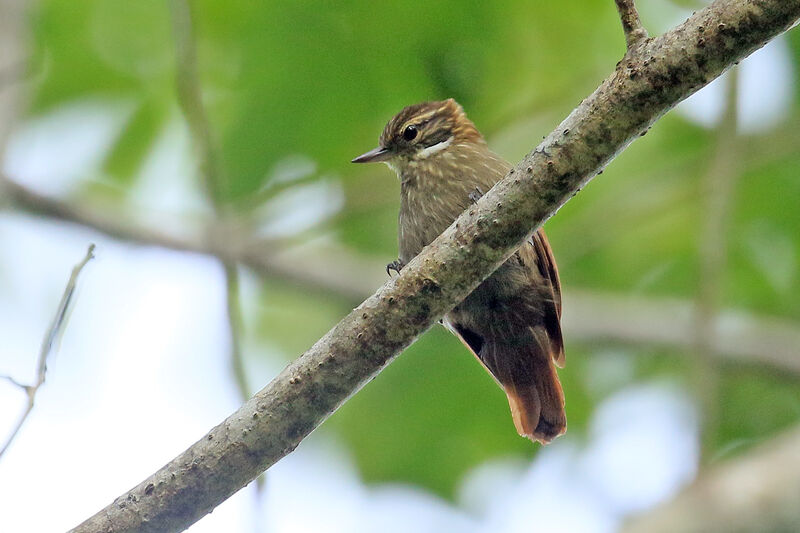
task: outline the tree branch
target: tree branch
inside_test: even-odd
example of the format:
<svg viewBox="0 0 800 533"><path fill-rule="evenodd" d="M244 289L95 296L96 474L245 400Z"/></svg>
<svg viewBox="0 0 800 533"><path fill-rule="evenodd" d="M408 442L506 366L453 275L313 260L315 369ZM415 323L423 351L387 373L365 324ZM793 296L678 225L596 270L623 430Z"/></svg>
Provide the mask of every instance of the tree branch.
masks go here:
<svg viewBox="0 0 800 533"><path fill-rule="evenodd" d="M25 385L9 376L0 376L24 390L27 396L27 406L4 444L0 449L0 459L8 449L34 407L35 397L39 389L45 382L47 367L47 360L56 349L57 344L66 324L66 319L74 294L77 285L78 277L85 266L94 256L93 252L95 247L93 243L88 248L87 252L83 260L74 267L52 322L43 339L37 364L37 374L36 381L31 385Z"/></svg>
<svg viewBox="0 0 800 533"><path fill-rule="evenodd" d="M800 463L797 459L800 448L800 429L796 428L779 437L773 439L734 461L719 466L707 472L670 502L640 517L634 519L623 528L623 533L702 533L716 531L729 533L776 532L798 531L800 524Z"/></svg>
<svg viewBox="0 0 800 533"><path fill-rule="evenodd" d="M636 44L645 39L647 39L648 35L646 30L641 23L635 4L635 0L615 0L616 5L621 21L626 40L626 45L629 52Z"/></svg>
<svg viewBox="0 0 800 533"><path fill-rule="evenodd" d="M238 410L178 457L75 529L79 532L100 531L178 531L193 523L290 451L308 434L416 338L469 293L516 250L525 239L620 152L669 109L791 25L800 17L800 0L718 0L676 28L629 51L617 69L533 151L394 278L366 300Z"/></svg>

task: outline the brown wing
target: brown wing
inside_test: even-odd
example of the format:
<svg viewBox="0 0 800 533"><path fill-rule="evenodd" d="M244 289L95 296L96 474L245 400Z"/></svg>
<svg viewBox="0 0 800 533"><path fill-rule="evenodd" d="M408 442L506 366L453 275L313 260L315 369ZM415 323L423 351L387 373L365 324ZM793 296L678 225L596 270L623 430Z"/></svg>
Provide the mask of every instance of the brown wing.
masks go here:
<svg viewBox="0 0 800 533"><path fill-rule="evenodd" d="M540 272L549 282L552 288L554 296L554 301L559 319L561 316L561 291L560 280L557 268L549 242L543 228L540 228L532 237L530 241L532 244L537 258L537 262Z"/></svg>
<svg viewBox="0 0 800 533"><path fill-rule="evenodd" d="M560 285L555 263L545 233L540 229L507 263L481 285L461 304L446 315L444 323L470 350L506 392L516 428L520 434L544 443L549 442L566 430L563 393L555 367L564 365L563 343L560 325L561 305Z"/></svg>
<svg viewBox="0 0 800 533"><path fill-rule="evenodd" d="M492 377L499 386L503 385L493 371L481 357L480 355L484 345L484 340L482 336L460 324L452 323L447 316L442 320L442 324L471 352L484 368Z"/></svg>
<svg viewBox="0 0 800 533"><path fill-rule="evenodd" d="M540 228L518 252L521 262L533 272L538 272L539 276L538 283L542 296L544 315L544 326L550 341L553 359L559 367L564 368L565 358L560 322L561 314L561 289L559 277L553 254L544 230Z"/></svg>
<svg viewBox="0 0 800 533"><path fill-rule="evenodd" d="M485 323L488 329L483 332L486 338L463 325L448 319L444 323L481 363L503 389L507 395L515 427L520 435L545 444L564 433L567 425L564 407L564 396L555 367L556 360L552 353L553 345L549 335L541 325L530 328L529 342L523 344L502 342L507 339L506 331L498 331L493 322Z"/></svg>
<svg viewBox="0 0 800 533"><path fill-rule="evenodd" d="M560 322L561 314L561 289L559 277L553 254L544 230L540 228L520 249L517 253L520 261L535 277L536 286L540 288L542 298L544 314L543 325L549 340L550 350L554 361L560 368L564 368L565 358ZM494 372L488 367L486 361L481 359L481 351L485 340L477 333L465 328L462 324L451 323L446 316L443 323L450 331L456 335L490 373L497 379Z"/></svg>

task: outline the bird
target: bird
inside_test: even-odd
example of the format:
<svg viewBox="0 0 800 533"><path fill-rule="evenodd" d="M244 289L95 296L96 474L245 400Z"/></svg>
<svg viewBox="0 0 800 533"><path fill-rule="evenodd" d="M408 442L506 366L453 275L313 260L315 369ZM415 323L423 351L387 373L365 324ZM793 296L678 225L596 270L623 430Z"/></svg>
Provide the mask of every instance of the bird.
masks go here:
<svg viewBox="0 0 800 533"><path fill-rule="evenodd" d="M540 228L504 263L459 304L443 317L442 322L475 356L506 393L517 433L535 442L547 444L566 431L565 400L556 367L564 368L565 358L561 326L561 287L554 256L544 230ZM513 166L490 150L486 141L458 103L452 99L429 101L406 107L388 121L380 136L378 147L353 159L354 163L384 162L395 172L400 182L401 200L398 221L399 258L387 265L387 273L394 269L397 273L508 172Z"/></svg>

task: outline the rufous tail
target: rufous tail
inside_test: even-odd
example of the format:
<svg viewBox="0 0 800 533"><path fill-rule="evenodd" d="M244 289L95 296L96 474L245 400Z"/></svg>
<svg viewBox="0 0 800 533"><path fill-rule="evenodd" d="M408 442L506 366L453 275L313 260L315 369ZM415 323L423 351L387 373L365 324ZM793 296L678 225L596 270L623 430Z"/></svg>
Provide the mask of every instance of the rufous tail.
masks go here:
<svg viewBox="0 0 800 533"><path fill-rule="evenodd" d="M519 434L532 440L547 444L557 437L565 433L567 425L564 404L564 397L553 360L539 356L534 358L530 363L533 367L527 383L517 383L504 384L504 388L507 395L514 423Z"/></svg>

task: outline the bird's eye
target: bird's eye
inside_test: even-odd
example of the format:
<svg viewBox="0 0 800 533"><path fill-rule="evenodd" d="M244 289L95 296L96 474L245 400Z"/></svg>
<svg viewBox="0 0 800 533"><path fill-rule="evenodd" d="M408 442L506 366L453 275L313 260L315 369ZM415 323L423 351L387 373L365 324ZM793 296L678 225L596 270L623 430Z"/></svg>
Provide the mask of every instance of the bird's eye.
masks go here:
<svg viewBox="0 0 800 533"><path fill-rule="evenodd" d="M408 125L405 129L403 133L403 137L406 141L410 141L412 140L417 136L418 132L417 127L413 125Z"/></svg>

